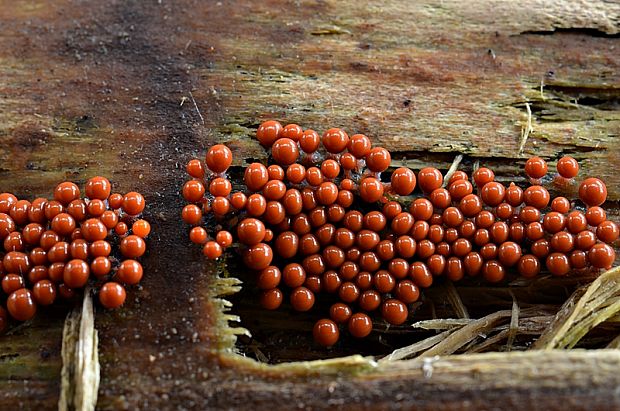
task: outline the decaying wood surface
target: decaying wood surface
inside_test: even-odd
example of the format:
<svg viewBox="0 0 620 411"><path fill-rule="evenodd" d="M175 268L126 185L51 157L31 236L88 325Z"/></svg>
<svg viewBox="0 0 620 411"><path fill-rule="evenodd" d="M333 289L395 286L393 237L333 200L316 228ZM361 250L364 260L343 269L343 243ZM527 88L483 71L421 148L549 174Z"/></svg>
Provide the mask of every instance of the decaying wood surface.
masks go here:
<svg viewBox="0 0 620 411"><path fill-rule="evenodd" d="M350 408L491 409L495 408L590 409L620 407L617 390L620 355L617 350L494 354L430 358L379 365L359 356L338 362L268 366L230 353L234 340L220 311L228 305L216 296L236 289L236 279L217 280L218 266L206 263L187 241L186 227L179 223L181 204L178 192L184 177L183 164L215 142L227 142L235 153L235 164L266 156L251 136L262 119L275 118L320 130L336 125L367 134L392 151L396 163L433 164L446 170L457 154L464 154L462 166L470 169L475 161L493 166L501 177L516 179L525 158L535 153L553 162L563 153L580 159L583 174L599 175L608 183L610 214L617 219L620 196L620 108L620 5L614 2L568 0L482 1L430 0L422 2L308 1L97 1L62 0L54 1L3 1L0 14L0 188L28 198L49 194L53 185L66 178L82 183L95 174L107 175L119 191L139 190L147 195L148 217L154 228L145 262L145 278L122 311L96 313L101 371L98 409L232 408ZM60 307L0 338L0 409L55 409L60 391L61 337L66 308ZM229 276L242 274L228 266Z"/></svg>

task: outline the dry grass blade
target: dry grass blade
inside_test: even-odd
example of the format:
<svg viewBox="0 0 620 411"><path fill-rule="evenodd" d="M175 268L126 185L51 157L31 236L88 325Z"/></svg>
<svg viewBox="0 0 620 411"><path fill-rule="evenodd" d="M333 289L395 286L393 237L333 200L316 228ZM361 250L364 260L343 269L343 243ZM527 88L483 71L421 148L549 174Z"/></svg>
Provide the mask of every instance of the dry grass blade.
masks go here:
<svg viewBox="0 0 620 411"><path fill-rule="evenodd" d="M499 322L512 315L512 311L502 310L471 322L467 325L455 331L441 342L421 354L420 357L429 357L437 355L447 355L453 353L482 334L486 334L494 328Z"/></svg>
<svg viewBox="0 0 620 411"><path fill-rule="evenodd" d="M411 326L414 328L418 328L428 330L440 330L456 328L470 324L474 320L468 319L434 319L430 320L425 320L416 322Z"/></svg>
<svg viewBox="0 0 620 411"><path fill-rule="evenodd" d="M397 349L387 356L378 361L380 363L387 362L405 359L409 358L420 352L421 352L430 348L442 341L450 335L454 330L448 330L438 334L430 337L418 342L408 346Z"/></svg>
<svg viewBox="0 0 620 411"><path fill-rule="evenodd" d="M573 348L591 329L620 312L620 267L616 267L604 273L595 280L585 289L577 289L557 314L554 320L534 345L532 349L549 349Z"/></svg>
<svg viewBox="0 0 620 411"><path fill-rule="evenodd" d="M448 182L452 176L457 170L463 158L463 154L460 154L456 156L446 174L445 174L443 182L442 187L446 187L448 183Z"/></svg>
<svg viewBox="0 0 620 411"><path fill-rule="evenodd" d="M517 334L519 326L519 317L520 309L514 294L511 293L513 299L512 312L509 330L508 331L507 346L507 350L510 351L514 342L514 340Z"/></svg>
<svg viewBox="0 0 620 411"><path fill-rule="evenodd" d="M616 336L611 342L610 341L606 347L606 348L611 349L620 349L620 335Z"/></svg>
<svg viewBox="0 0 620 411"><path fill-rule="evenodd" d="M472 346L464 353L468 354L475 353L479 353L484 351L488 348L502 341L508 337L510 333L511 329L505 329L500 331L496 334L486 339L480 343Z"/></svg>

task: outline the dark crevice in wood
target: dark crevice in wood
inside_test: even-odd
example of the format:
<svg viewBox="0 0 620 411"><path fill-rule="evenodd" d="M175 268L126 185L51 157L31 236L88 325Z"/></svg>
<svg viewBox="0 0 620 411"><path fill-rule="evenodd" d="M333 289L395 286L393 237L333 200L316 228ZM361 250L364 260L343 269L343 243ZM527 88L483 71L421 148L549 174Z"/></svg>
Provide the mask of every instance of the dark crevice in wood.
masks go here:
<svg viewBox="0 0 620 411"><path fill-rule="evenodd" d="M563 28L559 27L552 30L534 30L522 31L517 35L541 35L545 36L550 35L572 35L583 35L595 37L612 38L620 38L620 32L610 33L604 31L596 28L584 27L579 27Z"/></svg>

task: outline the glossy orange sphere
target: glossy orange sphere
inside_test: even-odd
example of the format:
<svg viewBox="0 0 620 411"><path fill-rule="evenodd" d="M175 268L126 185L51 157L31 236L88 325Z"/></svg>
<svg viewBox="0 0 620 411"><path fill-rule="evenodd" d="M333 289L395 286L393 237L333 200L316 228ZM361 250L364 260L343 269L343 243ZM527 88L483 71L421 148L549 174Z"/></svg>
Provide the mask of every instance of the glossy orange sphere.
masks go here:
<svg viewBox="0 0 620 411"><path fill-rule="evenodd" d="M577 161L573 157L567 156L563 156L557 163L557 168L558 172L562 177L567 178L572 178L576 177L579 171L579 165Z"/></svg>
<svg viewBox="0 0 620 411"><path fill-rule="evenodd" d="M439 170L435 168L431 167L427 167L419 170L417 181L419 186L424 193L429 193L438 188L440 188L443 182L443 176Z"/></svg>
<svg viewBox="0 0 620 411"><path fill-rule="evenodd" d="M267 148L271 147L277 139L281 136L283 129L282 125L277 121L269 120L262 123L258 128L256 134L257 139L261 145Z"/></svg>
<svg viewBox="0 0 620 411"><path fill-rule="evenodd" d="M144 197L140 193L136 192L128 192L123 198L122 208L128 215L135 216L140 214L144 209L146 204ZM202 189L201 199L204 194L204 186Z"/></svg>
<svg viewBox="0 0 620 411"><path fill-rule="evenodd" d="M579 196L582 201L587 205L591 207L594 206L599 206L605 202L607 198L607 190L606 186L600 179L596 178L587 178L580 184L579 189Z"/></svg>
<svg viewBox="0 0 620 411"><path fill-rule="evenodd" d="M281 138L276 141L273 144L271 153L274 160L279 164L283 166L287 166L292 164L296 162L299 156L299 150L298 146L296 142L288 138Z"/></svg>
<svg viewBox="0 0 620 411"><path fill-rule="evenodd" d="M336 154L341 152L345 150L349 142L349 138L347 134L344 130L337 128L333 128L326 131L323 135L322 139L322 143L325 148L328 152Z"/></svg>
<svg viewBox="0 0 620 411"><path fill-rule="evenodd" d="M114 309L118 308L124 304L126 298L126 294L125 290L123 286L115 282L108 282L103 285L99 291L99 300L102 305L106 308L110 309Z"/></svg>
<svg viewBox="0 0 620 411"><path fill-rule="evenodd" d="M366 177L360 182L359 189L359 194L363 201L368 202L375 202L380 200L383 196L384 192L384 188L382 183L377 179L373 177Z"/></svg>
<svg viewBox="0 0 620 411"><path fill-rule="evenodd" d="M85 192L86 196L90 199L95 199L106 200L110 196L111 190L111 186L110 182L106 177L97 176L88 180L85 186Z"/></svg>

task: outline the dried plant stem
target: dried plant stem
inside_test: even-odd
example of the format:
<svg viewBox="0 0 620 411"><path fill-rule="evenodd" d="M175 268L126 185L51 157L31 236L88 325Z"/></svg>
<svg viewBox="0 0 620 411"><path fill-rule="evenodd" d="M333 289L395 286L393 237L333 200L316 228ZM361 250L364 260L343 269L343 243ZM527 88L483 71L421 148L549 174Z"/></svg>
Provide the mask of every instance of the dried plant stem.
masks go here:
<svg viewBox="0 0 620 411"><path fill-rule="evenodd" d="M591 283L584 292L583 288L576 290L556 315L554 320L532 347L534 349L543 349L547 350L561 348L573 348L589 330L620 312L620 267L616 267L604 273Z"/></svg>
<svg viewBox="0 0 620 411"><path fill-rule="evenodd" d="M532 114L530 106L528 102L526 102L525 105L527 112L527 120L525 128L522 129L522 133L518 152L520 156L524 149L528 138L530 134L533 130L532 123Z"/></svg>
<svg viewBox="0 0 620 411"><path fill-rule="evenodd" d="M378 361L380 363L394 361L409 358L413 356L418 353L428 349L441 342L453 332L453 330L448 330L430 337L411 345L397 349L387 356Z"/></svg>
<svg viewBox="0 0 620 411"><path fill-rule="evenodd" d="M501 321L506 318L511 316L513 312L506 310L501 310L480 319L474 321L454 332L438 344L421 354L420 357L429 357L437 355L447 355L455 352L473 339L481 334L487 333L491 330Z"/></svg>
<svg viewBox="0 0 620 411"><path fill-rule="evenodd" d="M445 174L443 182L442 187L446 187L448 182L452 176L457 170L463 158L463 154L460 154L456 156L446 174Z"/></svg>
<svg viewBox="0 0 620 411"><path fill-rule="evenodd" d="M100 369L98 357L98 338L97 331L94 327L94 310L90 291L86 288L82 305L70 312L66 319L63 334L62 354L63 364L61 375L61 392L58 406L59 410L74 410L87 411L95 409L100 378Z"/></svg>

